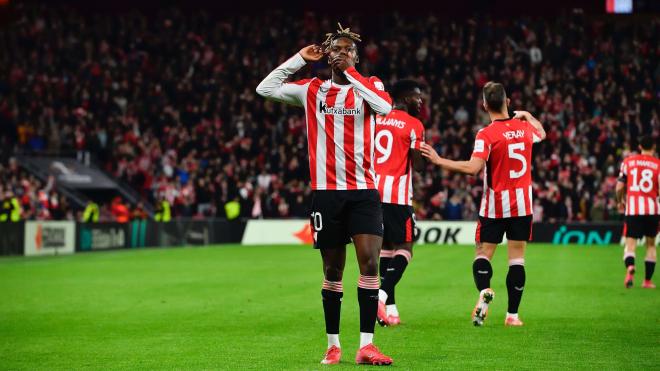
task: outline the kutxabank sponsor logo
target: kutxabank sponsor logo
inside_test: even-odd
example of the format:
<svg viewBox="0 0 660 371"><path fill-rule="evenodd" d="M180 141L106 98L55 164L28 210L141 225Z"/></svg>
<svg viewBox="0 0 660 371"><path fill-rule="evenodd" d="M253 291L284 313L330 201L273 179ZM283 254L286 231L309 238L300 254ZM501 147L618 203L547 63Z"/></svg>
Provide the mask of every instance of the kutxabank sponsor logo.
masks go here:
<svg viewBox="0 0 660 371"><path fill-rule="evenodd" d="M332 107L328 106L325 102L319 102L319 112L323 114L338 115L351 115L356 116L362 114L362 108L358 108Z"/></svg>

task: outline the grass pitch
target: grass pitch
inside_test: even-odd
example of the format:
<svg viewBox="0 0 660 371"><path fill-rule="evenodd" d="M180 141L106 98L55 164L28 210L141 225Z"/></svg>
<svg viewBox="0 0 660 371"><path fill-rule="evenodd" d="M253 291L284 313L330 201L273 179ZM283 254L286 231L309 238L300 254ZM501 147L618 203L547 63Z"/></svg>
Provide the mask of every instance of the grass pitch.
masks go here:
<svg viewBox="0 0 660 371"><path fill-rule="evenodd" d="M317 252L309 247L280 246L258 247L225 246L200 248L152 249L90 253L44 258L0 258L0 369L243 369L272 370L355 369L354 357L358 344L357 269L354 254L349 254L344 281L341 338L344 355L340 366L319 365L326 343L320 297L321 263ZM397 289L396 296L403 324L395 328L376 328L375 343L394 360L394 369L532 369L658 369L660 363L659 291L641 289L643 250L639 252L635 288L623 289L624 270L619 247L560 246L530 245L526 259L527 282L520 312L525 328L505 328L506 289L504 284L507 268L505 247L500 248L493 263L495 299L484 327L474 328L469 317L477 296L471 277L472 248L464 246L416 246L413 260Z"/></svg>

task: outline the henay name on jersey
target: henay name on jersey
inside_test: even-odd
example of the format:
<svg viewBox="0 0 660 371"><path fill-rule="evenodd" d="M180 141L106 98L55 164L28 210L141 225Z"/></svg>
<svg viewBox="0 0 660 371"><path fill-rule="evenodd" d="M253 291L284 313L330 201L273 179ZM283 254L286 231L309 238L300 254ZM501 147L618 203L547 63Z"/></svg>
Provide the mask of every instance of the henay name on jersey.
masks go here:
<svg viewBox="0 0 660 371"><path fill-rule="evenodd" d="M342 107L330 107L324 102L319 102L319 112L324 114L339 115L358 115L362 114L361 108L350 108L350 109Z"/></svg>
<svg viewBox="0 0 660 371"><path fill-rule="evenodd" d="M381 117L377 117L376 120L376 124L378 125L391 126L396 127L399 129L403 129L405 126L405 122L393 118L383 119Z"/></svg>
<svg viewBox="0 0 660 371"><path fill-rule="evenodd" d="M525 135L525 131L523 130L517 130L515 131L508 131L503 133L503 136L507 139L509 140L519 138L523 138Z"/></svg>

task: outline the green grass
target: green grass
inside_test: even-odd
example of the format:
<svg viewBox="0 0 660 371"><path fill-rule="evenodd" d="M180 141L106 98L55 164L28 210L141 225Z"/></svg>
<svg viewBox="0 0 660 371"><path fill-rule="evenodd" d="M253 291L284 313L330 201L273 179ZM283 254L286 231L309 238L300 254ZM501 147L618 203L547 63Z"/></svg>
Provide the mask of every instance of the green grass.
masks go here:
<svg viewBox="0 0 660 371"><path fill-rule="evenodd" d="M321 267L318 252L308 247L277 246L267 247L226 246L201 248L155 249L80 254L61 257L0 259L0 369L277 369L356 369L353 360L358 344L357 271L354 254L349 254L344 282L345 292L342 316L343 365L323 368L318 363L326 346L320 297ZM659 291L639 289L644 270L640 258L635 288L624 290L620 247L557 247L531 244L527 256L527 284L521 307L524 328L504 328L503 321L506 305L506 249L496 252L493 283L496 296L484 328L473 328L469 317L477 296L471 277L472 248L451 246L416 246L415 257L397 289L397 301L404 324L397 328L376 329L375 343L395 360L395 369L613 369L659 369L660 361Z"/></svg>

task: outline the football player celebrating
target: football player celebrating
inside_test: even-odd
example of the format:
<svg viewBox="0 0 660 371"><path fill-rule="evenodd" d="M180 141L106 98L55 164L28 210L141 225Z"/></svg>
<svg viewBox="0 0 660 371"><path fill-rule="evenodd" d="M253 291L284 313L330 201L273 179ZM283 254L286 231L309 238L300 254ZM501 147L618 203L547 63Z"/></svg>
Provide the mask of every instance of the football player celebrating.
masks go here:
<svg viewBox="0 0 660 371"><path fill-rule="evenodd" d="M382 215L373 166L373 149L375 126L374 114L387 115L391 109L391 99L379 78L362 76L354 67L358 63L357 42L361 41L359 35L339 26L337 32L329 34L322 46L311 45L304 48L269 74L257 87L257 93L270 99L305 108L312 192L311 223L316 248L320 250L323 263L324 279L321 292L324 312L328 345L322 364L338 364L342 355L339 337L340 312L343 289L342 279L346 256L346 244L352 240L355 246L360 273L357 290L360 313L360 346L355 359L358 364L389 365L393 360L379 351L372 343L378 304L378 259L383 236ZM320 61L326 55L332 70L332 77L328 81L315 78L285 83L285 79L308 63Z"/></svg>
<svg viewBox="0 0 660 371"><path fill-rule="evenodd" d="M490 286L493 270L490 262L498 244L502 242L505 232L507 237L509 268L506 280L508 295L508 309L504 324L508 326L522 326L523 322L518 318L518 310L525 284L524 253L527 241L531 239L532 217L532 199L531 168L532 144L545 139L545 132L540 122L529 113L524 111L516 111L513 118L509 117L508 110L509 100L502 85L494 82L488 82L483 89L483 106L489 114L492 122L477 133L471 159L467 161L453 161L439 157L432 147L422 143L422 152L431 162L448 170L474 175L484 169L484 187L476 233L476 255L473 265L473 276L480 295L473 312L472 318L475 326L481 326L486 318L489 303L494 299L494 292Z"/></svg>

